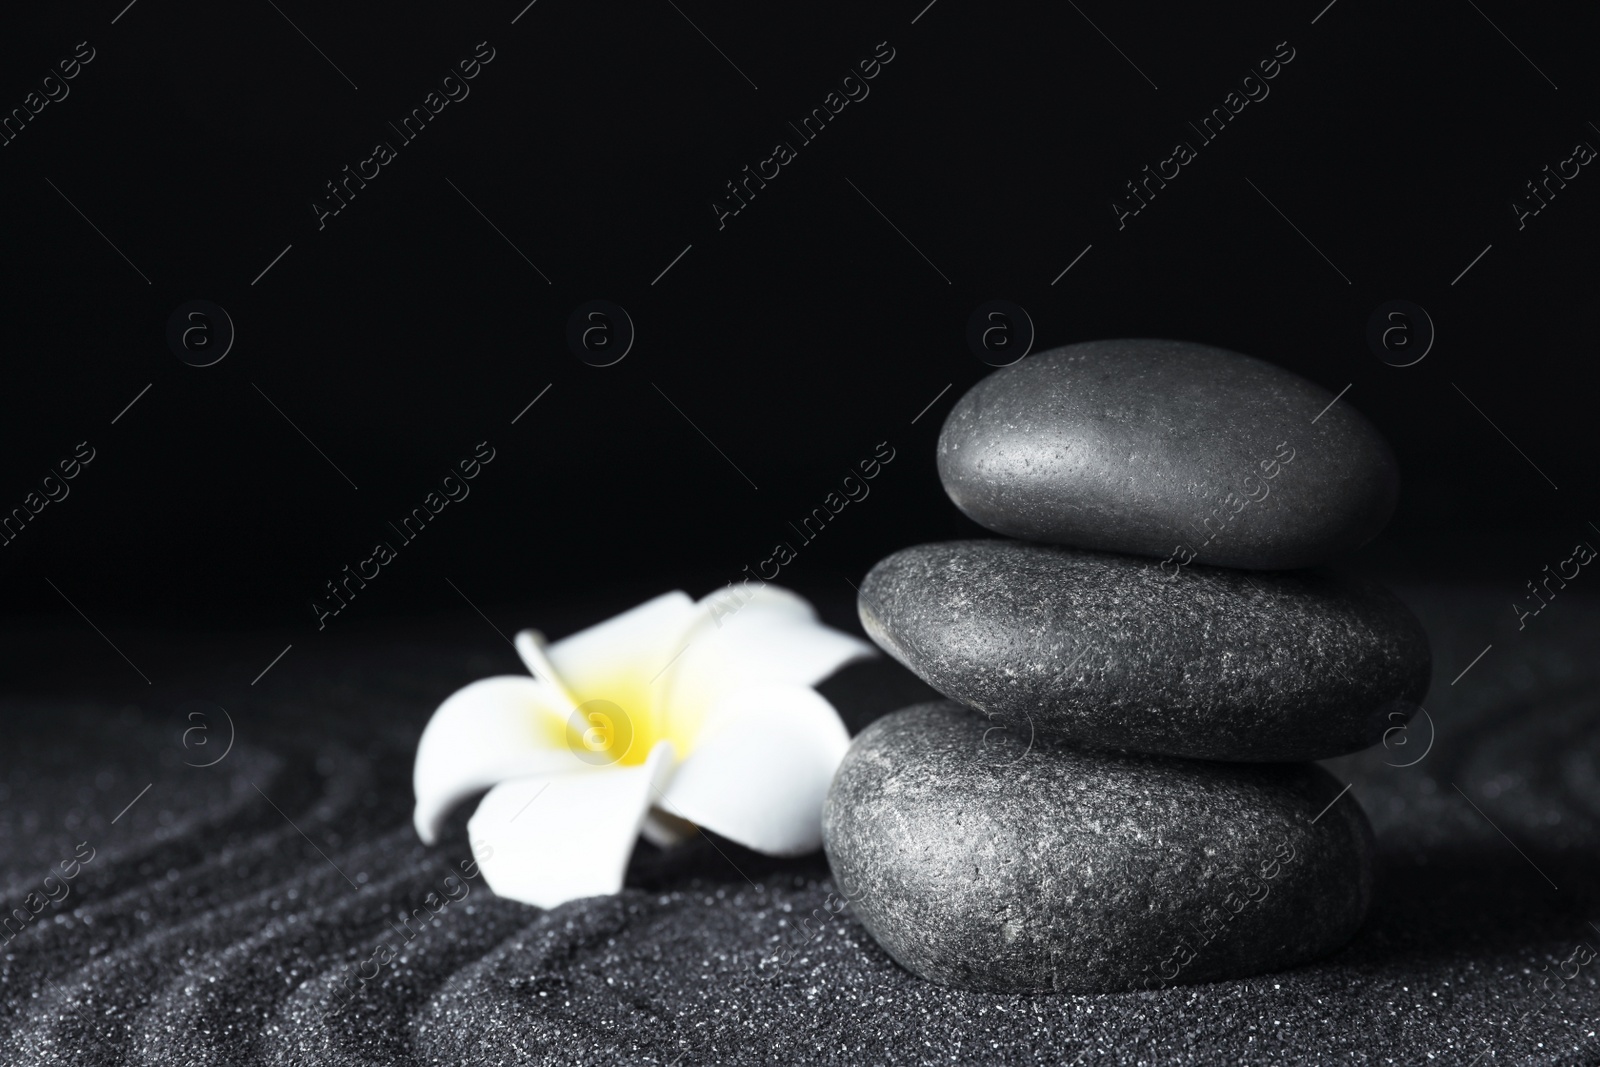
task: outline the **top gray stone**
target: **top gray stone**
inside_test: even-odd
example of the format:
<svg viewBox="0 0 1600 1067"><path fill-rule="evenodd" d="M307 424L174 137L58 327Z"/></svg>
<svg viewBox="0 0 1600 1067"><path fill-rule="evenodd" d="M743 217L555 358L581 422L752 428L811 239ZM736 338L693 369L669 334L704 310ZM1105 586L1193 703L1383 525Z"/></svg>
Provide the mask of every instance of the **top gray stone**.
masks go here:
<svg viewBox="0 0 1600 1067"><path fill-rule="evenodd" d="M966 515L998 533L1038 541L1166 558L1171 572L1190 562L1254 569L1287 569L1314 565L1362 546L1386 525L1398 498L1398 467L1386 442L1364 416L1323 388L1267 362L1212 346L1178 341L1133 339L1087 342L1043 352L987 376L961 398L946 419L938 444L939 475L949 496Z"/></svg>

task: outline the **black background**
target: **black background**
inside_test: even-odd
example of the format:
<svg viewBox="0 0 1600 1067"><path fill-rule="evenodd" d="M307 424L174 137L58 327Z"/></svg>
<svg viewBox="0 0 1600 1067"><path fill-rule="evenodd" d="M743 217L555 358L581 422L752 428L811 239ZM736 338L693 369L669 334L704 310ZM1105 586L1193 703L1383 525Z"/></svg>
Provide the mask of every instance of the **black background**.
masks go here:
<svg viewBox="0 0 1600 1067"><path fill-rule="evenodd" d="M1019 302L1037 325L1036 349L1095 338L1148 335L1205 341L1274 360L1338 392L1389 435L1405 471L1403 503L1389 531L1350 563L1384 575L1506 576L1507 595L1593 530L1594 316L1600 177L1590 165L1520 231L1510 201L1581 140L1597 145L1593 22L1569 7L1491 2L1181 5L777 4L757 9L712 1L422 5L95 1L8 12L0 49L0 107L12 109L83 40L96 56L0 155L6 222L0 442L0 508L12 509L82 440L97 457L0 555L0 596L13 625L84 628L84 658L126 669L83 626L88 618L137 662L145 630L278 627L297 641L323 640L310 602L485 439L497 458L327 629L478 606L510 626L537 625L541 602L585 602L595 618L677 585L696 596L756 565L856 462L887 441L897 457L778 580L835 594L896 546L977 533L939 490L932 447L950 403L989 370L965 345L967 315L992 297ZM870 88L720 231L710 203L857 64L885 40L895 53ZM1285 40L1295 57L1214 143L1120 232L1110 202ZM483 40L495 58L399 157L320 230L310 204L356 162ZM1425 306L1439 335L1427 359L1406 369L1384 365L1363 340L1369 313L1392 298ZM571 310L594 297L625 306L639 335L623 362L597 369L574 357L563 337ZM180 363L164 338L171 311L193 298L222 304L238 329L231 354L207 369Z"/></svg>

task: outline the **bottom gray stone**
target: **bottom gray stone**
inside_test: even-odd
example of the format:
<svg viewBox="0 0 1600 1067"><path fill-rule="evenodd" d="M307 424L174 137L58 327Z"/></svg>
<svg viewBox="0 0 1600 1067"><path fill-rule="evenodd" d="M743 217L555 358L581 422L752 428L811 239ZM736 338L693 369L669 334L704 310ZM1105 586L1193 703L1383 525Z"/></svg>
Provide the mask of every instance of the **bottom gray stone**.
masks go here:
<svg viewBox="0 0 1600 1067"><path fill-rule="evenodd" d="M1082 752L1071 748L1022 743L952 701L907 708L880 720L857 737L835 776L822 816L826 853L840 891L865 929L904 968L939 985L988 992L1108 992L1245 976L1308 962L1342 947L1359 928L1371 898L1373 839L1365 814L1328 773L1313 764L1233 764Z"/></svg>

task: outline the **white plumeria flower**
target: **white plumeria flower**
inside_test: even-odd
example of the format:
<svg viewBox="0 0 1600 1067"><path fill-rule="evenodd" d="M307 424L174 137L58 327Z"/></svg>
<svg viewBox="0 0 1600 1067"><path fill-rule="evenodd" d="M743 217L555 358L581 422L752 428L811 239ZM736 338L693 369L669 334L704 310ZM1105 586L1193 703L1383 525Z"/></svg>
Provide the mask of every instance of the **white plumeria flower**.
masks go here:
<svg viewBox="0 0 1600 1067"><path fill-rule="evenodd" d="M433 844L449 810L477 791L489 788L467 826L478 863L495 894L546 908L581 897L618 892L637 835L663 846L682 841L700 826L764 854L799 855L821 846L820 810L835 770L849 744L848 732L832 705L811 687L849 662L876 655L871 645L822 625L806 600L776 586L747 583L696 602L680 591L668 593L549 646L535 630L518 633L514 645L532 675L480 679L453 694L437 709L419 741L414 771L414 826L424 842Z"/></svg>

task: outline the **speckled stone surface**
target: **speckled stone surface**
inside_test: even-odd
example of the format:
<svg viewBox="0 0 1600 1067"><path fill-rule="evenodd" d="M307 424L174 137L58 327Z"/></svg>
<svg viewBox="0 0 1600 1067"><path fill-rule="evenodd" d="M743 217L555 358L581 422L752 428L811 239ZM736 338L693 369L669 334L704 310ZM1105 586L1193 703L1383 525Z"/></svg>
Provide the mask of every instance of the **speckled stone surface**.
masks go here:
<svg viewBox="0 0 1600 1067"><path fill-rule="evenodd" d="M1319 962L1265 976L1111 994L985 994L938 987L898 967L841 902L820 855L776 862L703 838L670 855L640 846L624 893L545 912L498 900L479 886L444 910L342 1010L326 1014L328 990L360 967L468 851L461 819L434 850L421 848L410 831L410 756L426 716L446 694L473 678L521 669L513 651L476 617L302 643L292 634L156 634L108 629L157 682L151 688L77 619L49 639L33 624L1 634L11 657L0 694L0 895L11 908L84 839L98 852L46 920L0 948L0 1062L8 1065L296 1067L514 1065L1026 1065L1244 1067L1455 1064L1586 1067L1600 1061L1600 959L1580 966L1583 946L1600 944L1600 789L1600 608L1575 588L1519 633L1503 589L1402 588L1435 640L1436 691L1403 738L1327 765L1373 822L1379 861L1370 916L1347 947ZM920 698L907 673L882 658L823 685L854 725ZM203 694L232 712L240 741L215 768L185 767L183 702ZM506 611L558 636L613 612L600 606L567 614ZM827 618L848 627L853 593L840 581L841 602L820 601ZM296 648L253 688L261 664L291 639ZM1449 682L1492 641L1494 647L1453 687Z"/></svg>
<svg viewBox="0 0 1600 1067"><path fill-rule="evenodd" d="M1258 573L1191 565L1175 578L1137 557L994 539L930 544L900 550L877 564L861 582L858 605L863 626L874 641L943 694L980 711L1022 744L1034 736L1065 738L1084 745L1217 760L1284 761L1330 757L1366 748L1406 722L1426 692L1431 662L1427 637L1410 610L1374 584L1315 571Z"/></svg>
<svg viewBox="0 0 1600 1067"><path fill-rule="evenodd" d="M1241 568L1288 569L1323 563L1368 541L1386 524L1398 500L1398 469L1382 435L1344 399L1268 362L1204 344L1162 340L1104 340L1044 351L989 375L959 399L945 421L938 443L939 474L953 502L972 519L999 533L1026 539L1167 558L1173 568L1189 561Z"/></svg>
<svg viewBox="0 0 1600 1067"><path fill-rule="evenodd" d="M854 741L832 783L823 816L825 847L835 882L857 919L901 966L940 985L986 992L1109 992L1246 976L1306 963L1344 945L1360 926L1371 896L1373 837L1359 806L1335 803L1341 785L1314 764L1241 765L1085 753L1038 743L1018 753L986 745L987 725L951 701L902 709L875 723Z"/></svg>

